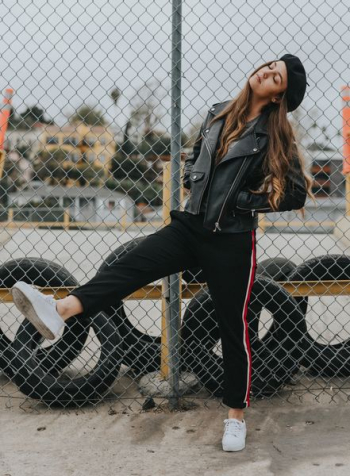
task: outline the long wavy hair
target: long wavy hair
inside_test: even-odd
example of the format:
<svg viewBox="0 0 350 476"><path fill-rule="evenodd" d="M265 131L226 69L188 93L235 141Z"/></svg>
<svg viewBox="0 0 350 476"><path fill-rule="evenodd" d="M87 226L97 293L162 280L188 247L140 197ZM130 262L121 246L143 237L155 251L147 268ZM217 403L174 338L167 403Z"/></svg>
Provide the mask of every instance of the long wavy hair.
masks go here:
<svg viewBox="0 0 350 476"><path fill-rule="evenodd" d="M261 113L268 113L267 123L269 139L267 151L262 168L265 179L259 190L248 190L252 193L258 195L268 193L268 202L273 210L278 211L279 202L283 199L286 182L286 176L289 170L293 169L292 162L292 156L296 156L299 161L301 171L303 175L308 196L316 202L312 189L313 179L306 173L304 159L298 147L293 128L287 117L287 104L285 92L280 94L281 99L279 103L270 103L262 109ZM257 73L263 66L268 66L275 61L271 61L263 64L253 71L242 90L227 106L224 110L212 119L209 125L222 118L226 117L216 157L217 164L227 152L230 144L238 138L246 126L252 95L252 91L249 81L250 77ZM305 219L305 207L299 210Z"/></svg>

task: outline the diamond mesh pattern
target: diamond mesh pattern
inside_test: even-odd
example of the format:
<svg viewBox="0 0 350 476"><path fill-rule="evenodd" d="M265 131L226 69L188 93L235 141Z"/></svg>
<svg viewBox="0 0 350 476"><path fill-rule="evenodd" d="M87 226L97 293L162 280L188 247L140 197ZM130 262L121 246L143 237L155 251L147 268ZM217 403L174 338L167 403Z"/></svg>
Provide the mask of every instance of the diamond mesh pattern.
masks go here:
<svg viewBox="0 0 350 476"><path fill-rule="evenodd" d="M172 3L164 0L122 1L103 0L99 2L22 0L2 4L1 90L14 89L3 147L3 168L0 179L0 273L2 300L0 307L0 397L23 403L81 407L106 400L136 403L143 409L169 398L168 382L160 378L163 359L161 334L167 328L162 317L167 296L164 286L162 298L153 294L162 281L154 282L144 289L142 298L124 299L96 316L72 318L64 332L53 342L44 341L13 304L8 290L19 279L59 294L59 288L70 289L91 279L99 269L122 257L146 237L164 226L163 207L167 188L175 196L179 184L175 172L168 181L164 172L175 142L171 78L174 73L172 37ZM229 2L182 2L181 31L181 97L181 157L189 153L210 105L235 97L256 65L289 52L298 55L306 67L309 85L303 105L290 115L303 151L307 171L312 178L316 204L307 199L304 219L296 212L260 214L257 249L258 268L248 313L252 355L252 399L348 401L350 368L349 294L337 295L330 293L293 297L283 286L290 281L350 280L349 229L346 176L341 167L344 159L342 115L349 104L341 98L341 88L349 83L350 14L347 0L241 1ZM181 273L183 294L177 332L175 368L179 377L178 393L188 401L204 402L221 397L223 376L220 336L214 307L202 271L198 267ZM189 195L182 189L182 208Z"/></svg>

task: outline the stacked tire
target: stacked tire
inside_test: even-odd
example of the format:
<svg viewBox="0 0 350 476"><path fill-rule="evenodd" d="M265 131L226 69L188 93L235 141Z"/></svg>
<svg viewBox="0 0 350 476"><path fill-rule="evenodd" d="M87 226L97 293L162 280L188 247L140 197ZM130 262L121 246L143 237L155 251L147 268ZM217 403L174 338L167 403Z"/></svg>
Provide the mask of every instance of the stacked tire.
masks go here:
<svg viewBox="0 0 350 476"><path fill-rule="evenodd" d="M291 381L294 375L299 369L304 350L300 347L303 337L303 331L304 316L294 299L284 288L269 278L257 275L253 287L247 315L248 326L252 359L252 377L251 386L252 394L258 397L271 395ZM204 288L192 299L187 308L184 317L181 330L182 344L182 369L196 374L204 386L216 396L222 395L223 386L223 358L214 351L220 338L220 333L213 304L208 289ZM272 329L263 338L259 338L259 319L263 308L267 309L273 317Z"/></svg>
<svg viewBox="0 0 350 476"><path fill-rule="evenodd" d="M0 369L11 378L25 395L55 406L81 406L88 403L97 403L109 392L119 374L121 363L131 368L137 377L160 369L160 336L152 336L133 325L120 301L102 313L91 317L74 317L69 320L61 337L48 346L30 323L23 319L12 342L0 328ZM291 261L283 258L269 259L259 263L248 308L247 318L252 358L252 394L257 397L271 396L291 381L302 365L314 376L339 376L346 377L350 375L350 338L334 345L326 345L316 342L309 334L306 317L308 306L308 297L294 298L276 281L297 281L327 279L333 280L350 279L350 258L344 255L328 255L311 259L297 266ZM196 374L204 387L217 396L223 395L223 363L221 355L217 351L220 335L215 310L208 287L204 287L188 304L181 327L181 368ZM11 288L16 281L21 280L38 287L57 287L78 286L76 280L65 268L53 262L37 258L24 258L10 261L0 267L0 287ZM97 341L99 357L85 374L71 375L71 367L84 350L92 334ZM98 272L103 271L136 247L146 237L140 237L120 246L107 257ZM183 278L188 282L206 282L200 268L184 271ZM262 335L261 315L264 308L272 317L271 323Z"/></svg>
<svg viewBox="0 0 350 476"><path fill-rule="evenodd" d="M122 345L120 337L114 325L106 315L102 313L91 318L79 318L73 317L69 320L61 337L49 346L43 346L43 339L29 321L25 319L21 323L12 343L1 330L0 338L2 357L0 364L4 372L12 378L22 392L29 397L36 399L53 406L79 406L89 403L98 403L109 390L118 376L121 360L121 351ZM9 261L0 268L0 285L4 288L11 288L16 281L21 280L33 285L43 287L57 287L76 286L77 282L64 267L60 266L53 262L36 258L24 258L16 260ZM70 377L64 370L80 355L84 348L91 329L95 332L100 354L99 359L89 371L83 375Z"/></svg>
<svg viewBox="0 0 350 476"><path fill-rule="evenodd" d="M306 318L304 325L303 331L304 337L304 352L301 363L312 376L319 377L350 377L350 338L344 340L336 344L322 344L316 340L310 335ZM312 281L325 280L350 280L350 257L342 254L331 254L329 255L323 255L306 261L296 268L287 278L291 281L299 281L308 280ZM307 316L308 307L309 301L307 296L295 298L303 314Z"/></svg>

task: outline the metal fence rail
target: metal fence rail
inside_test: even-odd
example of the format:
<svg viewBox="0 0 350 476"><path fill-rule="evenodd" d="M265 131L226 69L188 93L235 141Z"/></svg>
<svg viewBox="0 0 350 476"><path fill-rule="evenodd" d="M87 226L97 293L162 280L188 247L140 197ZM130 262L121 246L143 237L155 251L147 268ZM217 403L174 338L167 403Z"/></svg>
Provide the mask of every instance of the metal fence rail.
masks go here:
<svg viewBox="0 0 350 476"><path fill-rule="evenodd" d="M59 298L94 276L100 269L134 249L144 238L170 222L169 210L183 209L189 193L181 185L183 160L191 151L200 126L209 106L236 96L254 67L288 52L298 55L306 66L309 85L303 105L290 116L302 148L317 204L307 200L303 219L297 211L260 215L257 233L258 268L247 315L252 353L252 399L299 401L349 401L350 354L348 305L350 284L348 156L350 152L349 64L350 14L346 0L296 0L286 5L276 0L197 3L159 0L103 1L98 4L77 1L47 2L17 0L16 4L4 5L0 85L4 97L0 114L0 393L2 399L52 407L81 407L106 400L147 407L167 401L173 409L183 403L220 401L224 384L220 336L213 301L200 269L187 270L151 283L96 316L71 318L62 335L53 342L44 341L13 304L10 289L17 280L24 280Z"/></svg>

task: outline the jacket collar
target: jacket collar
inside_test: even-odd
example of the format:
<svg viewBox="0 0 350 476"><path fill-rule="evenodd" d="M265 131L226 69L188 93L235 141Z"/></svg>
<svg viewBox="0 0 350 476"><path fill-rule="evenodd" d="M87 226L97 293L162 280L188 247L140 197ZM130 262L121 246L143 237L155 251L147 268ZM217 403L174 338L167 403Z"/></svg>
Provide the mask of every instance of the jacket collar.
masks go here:
<svg viewBox="0 0 350 476"><path fill-rule="evenodd" d="M268 120L269 116L268 113L265 112L261 114L258 121L255 126L255 132L257 133L268 134Z"/></svg>
<svg viewBox="0 0 350 476"><path fill-rule="evenodd" d="M255 125L254 129L255 133L268 134L267 123L268 125L268 114L265 112L260 115L259 119ZM223 102L214 104L210 109L210 113L214 116L215 116L222 112L228 105L232 100L228 100Z"/></svg>
<svg viewBox="0 0 350 476"><path fill-rule="evenodd" d="M230 147L225 155L219 163L222 163L235 158L259 153L261 145L258 144L258 139L257 135L260 133L267 136L267 121L268 117L266 113L262 113L259 118L252 131ZM219 120L215 121L209 129L205 130L205 139L209 149L211 157L213 157L218 144L220 132L224 124L224 117ZM210 119L210 114L216 115L223 111L230 101L226 101L222 103L214 104L209 111L209 121Z"/></svg>

